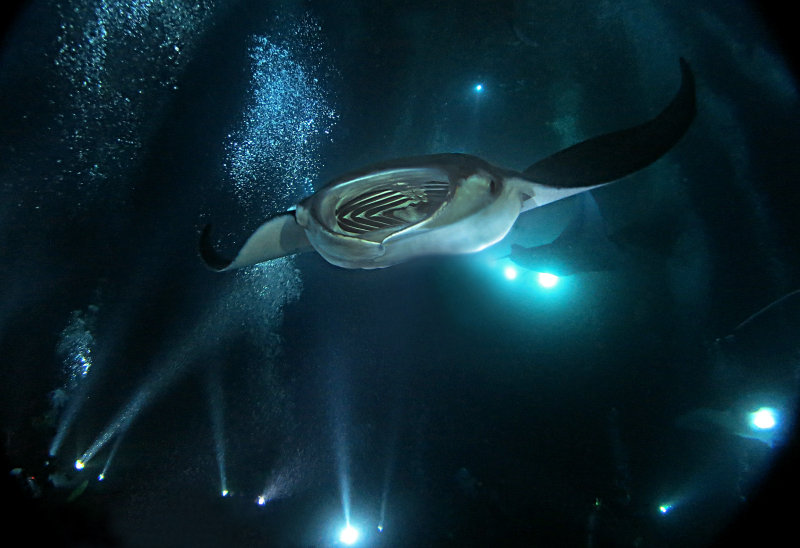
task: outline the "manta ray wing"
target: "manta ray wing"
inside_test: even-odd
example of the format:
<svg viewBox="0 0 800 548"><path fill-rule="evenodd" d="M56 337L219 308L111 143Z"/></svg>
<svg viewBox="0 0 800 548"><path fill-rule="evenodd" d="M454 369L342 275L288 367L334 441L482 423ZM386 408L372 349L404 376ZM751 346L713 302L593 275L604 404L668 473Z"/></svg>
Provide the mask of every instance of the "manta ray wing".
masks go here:
<svg viewBox="0 0 800 548"><path fill-rule="evenodd" d="M674 146L687 131L696 114L696 106L694 77L687 61L680 57L682 80L680 89L669 105L656 117L640 125L592 138L569 147L531 165L522 174L538 183L559 188L571 188L597 185L613 181L640 170L656 161Z"/></svg>
<svg viewBox="0 0 800 548"><path fill-rule="evenodd" d="M211 224L206 224L202 232L199 244L199 252L206 265L212 270L220 272L239 268L312 249L303 229L296 222L295 215L291 212L277 215L264 222L248 239L233 259L228 258L218 252L211 243Z"/></svg>

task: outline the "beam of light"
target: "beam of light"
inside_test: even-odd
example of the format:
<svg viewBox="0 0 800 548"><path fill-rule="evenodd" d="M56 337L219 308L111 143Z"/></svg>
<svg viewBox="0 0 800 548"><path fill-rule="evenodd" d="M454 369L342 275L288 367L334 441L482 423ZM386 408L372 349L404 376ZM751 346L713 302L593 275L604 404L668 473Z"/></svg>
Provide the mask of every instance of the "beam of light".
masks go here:
<svg viewBox="0 0 800 548"><path fill-rule="evenodd" d="M387 470L386 475L384 479L384 484L381 497L380 512L379 521L377 527L378 531L382 532L384 527L388 497L391 472L390 466L387 466Z"/></svg>
<svg viewBox="0 0 800 548"><path fill-rule="evenodd" d="M285 464L271 474L268 479L262 492L257 499L257 503L262 506L271 501L288 496L292 493L302 478L302 453L298 452Z"/></svg>
<svg viewBox="0 0 800 548"><path fill-rule="evenodd" d="M127 432L135 418L162 392L173 383L178 376L185 371L190 362L189 349L198 351L196 337L187 338L184 344L179 344L173 353L166 359L160 361L143 384L127 404L123 407L79 459L86 465L115 435L120 435ZM204 330L205 322L200 322L200 327L194 335L201 334Z"/></svg>
<svg viewBox="0 0 800 548"><path fill-rule="evenodd" d="M57 428L56 434L53 439L49 448L49 455L54 458L58 453L64 438L73 422L78 410L79 406L71 404L62 416Z"/></svg>
<svg viewBox="0 0 800 548"><path fill-rule="evenodd" d="M346 427L348 420L348 414L345 408L345 404L348 400L347 387L349 386L346 378L347 368L346 364L341 363L333 368L333 373L330 393L332 412L329 416L333 422L331 426L333 435L332 440L334 447L340 491L341 501L345 524L350 525L351 494L350 490L349 457L347 443Z"/></svg>
<svg viewBox="0 0 800 548"><path fill-rule="evenodd" d="M349 525L350 517L350 490L349 461L345 445L343 433L337 442L337 457L339 472L339 482L340 486L342 507L346 523Z"/></svg>
<svg viewBox="0 0 800 548"><path fill-rule="evenodd" d="M542 272L538 273L536 278L539 285L544 288L549 289L554 287L558 284L559 280L559 276L549 273Z"/></svg>
<svg viewBox="0 0 800 548"><path fill-rule="evenodd" d="M402 406L400 400L399 392L395 392L393 407L390 436L388 441L386 465L384 471L383 485L381 497L379 521L377 527L378 532L383 532L385 523L389 492L397 453L396 449L400 428Z"/></svg>
<svg viewBox="0 0 800 548"><path fill-rule="evenodd" d="M206 381L206 385L208 393L209 406L215 450L215 454L218 468L220 487L220 491L223 497L227 495L228 490L225 460L226 452L226 447L224 437L224 426L223 419L224 411L223 406L224 404L221 383L217 369L213 366L208 369Z"/></svg>
<svg viewBox="0 0 800 548"><path fill-rule="evenodd" d="M66 407L59 420L56 433L49 448L49 455L55 457L59 451L65 437L73 423L78 413L85 401L85 386L80 389L69 399Z"/></svg>
<svg viewBox="0 0 800 548"><path fill-rule="evenodd" d="M98 481L103 481L109 468L111 463L115 456L123 438L124 438L124 434L120 434L116 439L114 443L104 466L101 472L98 477Z"/></svg>
<svg viewBox="0 0 800 548"><path fill-rule="evenodd" d="M133 420L138 414L144 405L150 400L152 396L145 386L136 393L134 397L117 415L107 426L82 455L79 460L83 465L87 464L95 455L99 451L116 435L126 432Z"/></svg>
<svg viewBox="0 0 800 548"><path fill-rule="evenodd" d="M340 532L339 537L340 542L344 544L349 546L354 544L358 541L359 537L359 531L348 523Z"/></svg>
<svg viewBox="0 0 800 548"><path fill-rule="evenodd" d="M61 357L66 378L64 386L51 393L51 403L54 410L59 410L61 406L65 406L60 415L56 432L49 448L49 456L56 456L65 437L86 400L90 378L89 373L92 368L94 357L95 338L93 334L98 309L97 305L89 305L85 311L79 310L73 311L69 323L61 332L56 350L57 354Z"/></svg>

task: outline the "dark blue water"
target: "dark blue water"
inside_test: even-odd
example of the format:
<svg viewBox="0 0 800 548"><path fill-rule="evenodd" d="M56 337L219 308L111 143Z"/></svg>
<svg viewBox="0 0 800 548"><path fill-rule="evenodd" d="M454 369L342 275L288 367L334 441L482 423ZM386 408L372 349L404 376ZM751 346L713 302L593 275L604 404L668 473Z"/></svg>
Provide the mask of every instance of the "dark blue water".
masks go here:
<svg viewBox="0 0 800 548"><path fill-rule="evenodd" d="M82 0L65 4L29 2L6 28L0 59L0 318L1 391L6 487L16 511L4 517L5 536L19 531L55 543L136 546L333 546L348 517L365 546L707 546L748 535L763 544L792 526L778 496L798 486L786 465L792 453L800 354L796 336L800 315L797 207L798 91L783 44L745 3L557 2L129 2ZM546 290L523 268L509 281L502 261L512 245L537 246L555 239L581 207L572 199L526 213L501 243L475 255L425 258L376 271L341 270L311 252L225 275L207 271L197 253L198 231L211 220L221 248L234 250L266 217L285 210L344 171L384 159L440 152L466 152L516 170L587 137L638 124L667 105L680 83L679 56L689 60L697 81L697 119L676 147L649 168L592 193L610 235L634 227L636 249L618 269L567 276ZM749 422L758 409L770 408L777 423L759 430Z"/></svg>

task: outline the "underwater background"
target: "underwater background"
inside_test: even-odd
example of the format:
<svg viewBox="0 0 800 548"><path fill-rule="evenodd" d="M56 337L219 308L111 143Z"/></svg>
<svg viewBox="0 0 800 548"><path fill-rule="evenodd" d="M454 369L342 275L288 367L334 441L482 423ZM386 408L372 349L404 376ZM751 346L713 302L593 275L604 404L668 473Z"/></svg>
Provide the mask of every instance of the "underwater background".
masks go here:
<svg viewBox="0 0 800 548"><path fill-rule="evenodd" d="M358 546L707 546L745 537L766 544L788 530L798 505L775 502L799 486L790 466L800 370L800 239L798 85L779 41L749 3L733 1L489 1L43 0L24 3L5 28L0 53L0 421L4 436L4 493L15 509L3 516L5 536L18 532L59 545L180 546L336 546L350 542L339 533L348 522L359 531ZM679 57L690 62L697 84L697 119L677 146L649 168L590 194L602 216L600 233L634 235L618 267L561 277L552 288L506 260L512 245L536 246L551 242L583 209L577 197L525 213L503 241L475 255L423 258L383 270L344 270L309 252L226 274L209 272L196 253L200 229L212 221L221 248L235 249L265 218L285 210L341 173L388 158L461 151L516 170L590 136L638 124L660 112L680 86Z"/></svg>

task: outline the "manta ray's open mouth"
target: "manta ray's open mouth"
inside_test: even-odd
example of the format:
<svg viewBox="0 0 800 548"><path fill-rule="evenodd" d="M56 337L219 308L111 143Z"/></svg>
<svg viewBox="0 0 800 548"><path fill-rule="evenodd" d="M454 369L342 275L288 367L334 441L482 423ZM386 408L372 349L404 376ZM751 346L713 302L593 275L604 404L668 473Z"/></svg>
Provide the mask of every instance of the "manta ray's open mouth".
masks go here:
<svg viewBox="0 0 800 548"><path fill-rule="evenodd" d="M337 207L335 213L336 221L340 229L348 234L361 235L378 230L389 229L401 229L424 220L434 213L446 200L449 190L448 182L429 181L421 184L400 184L372 189L344 202Z"/></svg>

